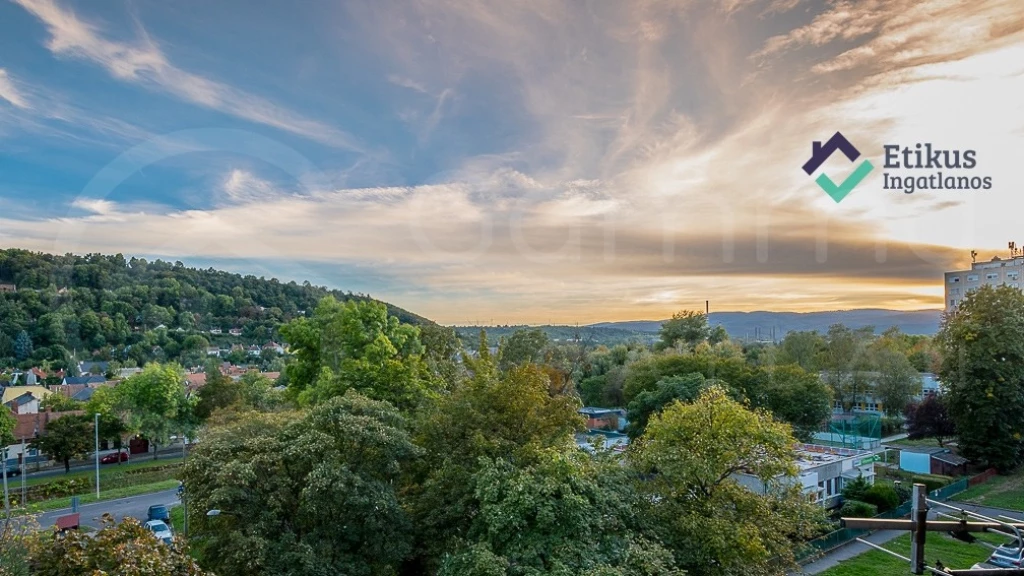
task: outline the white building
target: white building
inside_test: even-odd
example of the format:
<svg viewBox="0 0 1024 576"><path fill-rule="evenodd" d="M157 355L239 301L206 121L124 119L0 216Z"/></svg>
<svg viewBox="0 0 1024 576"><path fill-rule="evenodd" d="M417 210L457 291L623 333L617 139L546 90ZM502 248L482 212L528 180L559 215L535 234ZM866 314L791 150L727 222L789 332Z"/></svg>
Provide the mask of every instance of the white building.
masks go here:
<svg viewBox="0 0 1024 576"><path fill-rule="evenodd" d="M876 454L868 451L807 444L798 444L797 449L797 459L798 475L794 478L778 478L775 484L790 485L798 482L810 501L817 502L826 507L832 507L839 504L839 497L845 484L862 476L869 484L873 484L875 479L874 464L880 457ZM774 483L765 483L755 476L744 473L737 473L734 477L740 484L758 493L766 493L772 489Z"/></svg>
<svg viewBox="0 0 1024 576"><path fill-rule="evenodd" d="M945 310L950 311L960 303L967 294L983 285L1008 285L1014 288L1021 288L1021 275L1024 268L1024 256L1017 255L1010 259L1004 260L995 255L990 261L981 263L973 262L970 270L952 271L945 273Z"/></svg>

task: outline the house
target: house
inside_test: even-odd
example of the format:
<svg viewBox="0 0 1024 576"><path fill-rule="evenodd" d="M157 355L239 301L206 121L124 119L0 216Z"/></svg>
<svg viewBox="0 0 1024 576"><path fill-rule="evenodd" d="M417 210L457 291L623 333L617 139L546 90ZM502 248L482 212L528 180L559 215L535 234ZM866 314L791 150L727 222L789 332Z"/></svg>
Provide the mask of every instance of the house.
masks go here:
<svg viewBox="0 0 1024 576"><path fill-rule="evenodd" d="M264 345L263 349L270 349L279 354L284 354L285 351L282 345L272 341Z"/></svg>
<svg viewBox="0 0 1024 576"><path fill-rule="evenodd" d="M218 335L222 334L222 330L219 328L213 328L208 331L212 335Z"/></svg>
<svg viewBox="0 0 1024 576"><path fill-rule="evenodd" d="M795 478L781 477L767 483L753 475L742 471L732 476L739 484L756 492L764 494L779 486L799 484L808 499L827 508L838 507L843 487L848 483L860 477L873 485L875 477L874 465L880 458L877 454L864 450L807 444L796 444L798 474Z"/></svg>
<svg viewBox="0 0 1024 576"><path fill-rule="evenodd" d="M258 357L261 353L261 348L256 345L250 345L247 350L249 356Z"/></svg>
<svg viewBox="0 0 1024 576"><path fill-rule="evenodd" d="M41 386L11 386L3 388L2 400L0 402L12 410L16 414L27 414L38 413L39 409L39 402L51 393L49 390ZM30 398L24 398L27 394Z"/></svg>
<svg viewBox="0 0 1024 576"><path fill-rule="evenodd" d="M116 375L118 378L123 379L142 372L142 368L136 367L131 367L129 368L123 368L119 369Z"/></svg>
<svg viewBox="0 0 1024 576"><path fill-rule="evenodd" d="M49 388L52 393L59 394L68 398L74 398L74 396L82 390L88 388L88 385L82 384L62 384L58 385L54 385Z"/></svg>
<svg viewBox="0 0 1024 576"><path fill-rule="evenodd" d="M875 396L874 391L881 373L868 371L837 374L823 371L819 374L823 382L832 386L834 381L838 378L843 380L847 387L852 380L858 379L864 383L863 391L848 399L849 413L857 414L880 415L884 414L886 408L881 400ZM920 401L926 393L938 391L940 384L935 374L929 373L919 373L920 386L915 392L913 396L915 400ZM839 399L834 401L833 414L843 414L848 412Z"/></svg>
<svg viewBox="0 0 1024 576"><path fill-rule="evenodd" d="M25 455L24 459L26 463L45 459L38 451L28 448L27 444L37 437L44 434L48 423L67 415L82 415L84 411L74 411L60 412L45 411L36 413L15 415L15 426L13 432L15 443L8 446L8 459L17 461L22 458L23 443L25 447Z"/></svg>
<svg viewBox="0 0 1024 576"><path fill-rule="evenodd" d="M109 362L103 361L82 361L84 362L79 362L78 367L79 374L83 375L105 375L109 369Z"/></svg>
<svg viewBox="0 0 1024 576"><path fill-rule="evenodd" d="M932 474L950 476L961 476L967 474L967 459L953 453L950 448L940 447L900 447L900 469L906 471L918 474Z"/></svg>
<svg viewBox="0 0 1024 576"><path fill-rule="evenodd" d="M229 334L232 336L239 337L242 335L242 330L238 328L233 328L229 330Z"/></svg>
<svg viewBox="0 0 1024 576"><path fill-rule="evenodd" d="M186 375L186 391L193 392L201 388L206 384L207 376L204 372L199 372L197 373L190 373Z"/></svg>
<svg viewBox="0 0 1024 576"><path fill-rule="evenodd" d="M0 283L0 293L13 293L17 291L16 285L12 283Z"/></svg>
<svg viewBox="0 0 1024 576"><path fill-rule="evenodd" d="M102 384L106 382L105 376L99 375L87 375L89 376L69 377L65 377L62 382L62 385L83 385L88 386Z"/></svg>
<svg viewBox="0 0 1024 576"><path fill-rule="evenodd" d="M628 423L626 417L627 413L625 409L621 408L613 408L583 407L577 412L586 419L586 427L590 430L606 430L623 431Z"/></svg>
<svg viewBox="0 0 1024 576"><path fill-rule="evenodd" d="M575 440L578 447L592 454L596 453L595 444L607 450L613 450L617 452L624 452L628 446L630 441L629 437L625 434L618 432L599 430L593 430L589 432L575 435Z"/></svg>
<svg viewBox="0 0 1024 576"><path fill-rule="evenodd" d="M221 352L219 347L207 347L206 352L208 357L209 356L215 356L219 357Z"/></svg>

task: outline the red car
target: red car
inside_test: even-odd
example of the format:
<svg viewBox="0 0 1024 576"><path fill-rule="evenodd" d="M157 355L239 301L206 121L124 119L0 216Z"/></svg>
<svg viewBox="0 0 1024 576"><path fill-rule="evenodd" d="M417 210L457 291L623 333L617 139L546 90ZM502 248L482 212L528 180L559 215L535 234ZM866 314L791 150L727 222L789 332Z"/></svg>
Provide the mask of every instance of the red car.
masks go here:
<svg viewBox="0 0 1024 576"><path fill-rule="evenodd" d="M117 463L120 458L120 462L124 462L129 460L129 456L128 452L119 452L115 453L111 453L101 457L100 462L103 464Z"/></svg>

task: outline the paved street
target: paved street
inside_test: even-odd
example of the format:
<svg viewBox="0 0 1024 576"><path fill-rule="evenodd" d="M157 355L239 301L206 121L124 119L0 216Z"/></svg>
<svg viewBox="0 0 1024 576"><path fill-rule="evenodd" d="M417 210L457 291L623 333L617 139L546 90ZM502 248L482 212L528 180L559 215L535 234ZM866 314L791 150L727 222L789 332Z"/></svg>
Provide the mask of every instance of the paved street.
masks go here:
<svg viewBox="0 0 1024 576"><path fill-rule="evenodd" d="M135 517L141 521L145 520L149 506L155 505L175 506L180 503L177 496L177 489L170 489L164 491L97 503L80 505L80 521L82 526L100 527L99 518L105 513L109 513L119 521L126 517ZM70 508L42 513L35 517L41 527L53 526L56 522L57 517L72 513Z"/></svg>
<svg viewBox="0 0 1024 576"><path fill-rule="evenodd" d="M802 575L812 575L821 573L849 559L871 550L870 546L857 542L852 542L836 549L815 561L800 568L802 570L792 573ZM1024 521L1024 513L1004 510L950 501L948 504L994 518L1003 515ZM880 545L890 541L905 533L901 531L877 531L864 538L870 542ZM933 511L940 511L947 514L956 515L955 511L933 506ZM928 519L938 519L949 520L946 518L940 518L931 512ZM905 552L909 555L909 549Z"/></svg>

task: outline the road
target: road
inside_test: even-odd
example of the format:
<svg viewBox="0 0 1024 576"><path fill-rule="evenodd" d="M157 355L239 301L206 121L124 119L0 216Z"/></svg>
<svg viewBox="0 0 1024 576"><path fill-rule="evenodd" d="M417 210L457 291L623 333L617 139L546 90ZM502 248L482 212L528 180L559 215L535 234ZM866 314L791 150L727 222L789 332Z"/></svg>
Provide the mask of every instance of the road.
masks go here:
<svg viewBox="0 0 1024 576"><path fill-rule="evenodd" d="M61 476L66 473L62 465L58 465L53 468L44 470L37 472L29 472L24 476L29 479ZM181 451L179 447L178 449L158 453L158 459L181 458ZM71 472L87 470L92 470L96 467L94 462L73 464L70 469ZM154 459L151 453L132 456L132 461L150 460ZM12 476L7 479L15 485L19 486L20 478L16 476ZM101 464L101 468L116 467L118 464ZM28 464L30 469L33 464Z"/></svg>
<svg viewBox="0 0 1024 576"><path fill-rule="evenodd" d="M856 541L852 541L832 551L815 561L801 567L794 575L812 575L821 573L849 559L871 550L869 546ZM999 514L1024 521L1024 513L950 501L948 504L996 519ZM869 535L866 540L875 544L880 545L890 541L907 532L901 531L878 531ZM932 505L933 510L957 516L957 512ZM948 520L937 516L932 511L929 515L929 519Z"/></svg>
<svg viewBox="0 0 1024 576"><path fill-rule="evenodd" d="M119 521L126 517L133 517L145 522L149 506L157 505L175 506L180 504L177 495L177 488L163 491L107 501L81 505L79 510L81 526L100 527L100 518L105 512L110 514ZM41 528L55 525L57 517L72 513L70 508L40 513L34 518Z"/></svg>

